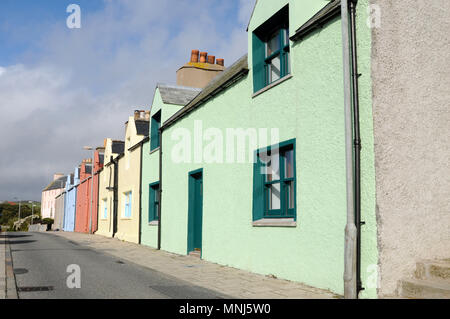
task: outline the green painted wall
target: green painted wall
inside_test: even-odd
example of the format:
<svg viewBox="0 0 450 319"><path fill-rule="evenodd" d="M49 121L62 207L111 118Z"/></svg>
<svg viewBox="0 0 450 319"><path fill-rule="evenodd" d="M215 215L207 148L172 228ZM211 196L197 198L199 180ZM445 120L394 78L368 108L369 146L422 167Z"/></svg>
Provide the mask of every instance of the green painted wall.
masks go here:
<svg viewBox="0 0 450 319"><path fill-rule="evenodd" d="M142 186L142 208L141 212L142 216L141 223L141 244L157 248L158 226L154 224L149 224L149 185L159 181L159 149L150 152L150 143L148 140L143 146ZM157 113L161 109L161 121L164 122L179 110L182 107L178 105L168 104L164 103L161 97L159 89L156 88L152 105L150 117Z"/></svg>
<svg viewBox="0 0 450 319"><path fill-rule="evenodd" d="M163 135L162 249L179 254L187 253L188 172L203 167L203 244L202 257L206 260L263 274L269 274L343 294L344 248L344 232L346 220L345 154L341 31L340 19L336 19L323 28L291 47L292 78L253 98L251 69L248 76L214 98L166 130ZM252 164L202 163L178 163L173 161L172 151L178 142L173 135L180 129L187 129L193 134L195 120L202 120L203 129L216 128L224 133L229 128L279 128L280 141L296 138L297 216L297 228L279 228L275 227L259 228L252 226ZM363 219L368 223L363 232L363 284L370 275L364 269L377 263L371 95L369 74L370 66L370 30L364 27L361 13L359 21L359 38L360 72L368 75L361 78L361 120L364 143L362 171L363 201ZM284 5L287 1L260 0L250 24L249 35L250 40L252 30ZM316 12L317 2L312 8L311 1L291 1L294 5L294 12L311 11L311 16ZM301 24L291 12L291 31ZM367 0L360 0L358 6L359 13L365 12ZM365 290L363 297L376 297L376 289ZM303 13L300 20L308 20Z"/></svg>

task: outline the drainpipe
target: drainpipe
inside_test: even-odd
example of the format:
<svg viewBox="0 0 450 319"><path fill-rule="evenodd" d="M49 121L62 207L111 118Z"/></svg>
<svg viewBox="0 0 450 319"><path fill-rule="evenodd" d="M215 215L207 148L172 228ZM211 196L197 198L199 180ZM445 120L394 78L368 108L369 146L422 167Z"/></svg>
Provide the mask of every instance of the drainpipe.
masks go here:
<svg viewBox="0 0 450 319"><path fill-rule="evenodd" d="M158 216L158 250L161 250L161 216L162 196L162 146L162 132L163 132L162 128L160 128L159 133L159 144L160 148L159 149L159 195Z"/></svg>
<svg viewBox="0 0 450 319"><path fill-rule="evenodd" d="M138 243L141 244L142 230L142 181L143 155L143 144L141 144L140 149L140 173L139 192L139 228L138 239Z"/></svg>
<svg viewBox="0 0 450 319"><path fill-rule="evenodd" d="M360 133L359 104L359 86L358 81L360 74L358 74L357 46L356 33L356 10L357 0L351 0L350 3L351 44L352 54L352 77L353 107L354 142L355 188L355 222L357 230L357 249L356 268L357 290L357 294L365 288L362 287L361 276L361 226L365 224L365 223L361 221L361 151L362 147Z"/></svg>
<svg viewBox="0 0 450 319"><path fill-rule="evenodd" d="M357 231L355 224L354 203L353 146L352 104L351 102L352 98L351 81L350 50L349 27L348 0L341 0L342 46L343 44L343 65L344 87L345 132L346 158L346 180L347 202L347 222L345 230L345 250L344 273L344 295L346 299L357 299L356 271L357 265L356 258L357 247L356 243Z"/></svg>
<svg viewBox="0 0 450 319"><path fill-rule="evenodd" d="M117 231L116 222L117 224L118 212L118 165L118 161L117 159L113 159L114 169L114 187L113 198L114 196L113 203L113 209L114 209L112 218L113 224L113 232L112 237L115 237L115 235Z"/></svg>

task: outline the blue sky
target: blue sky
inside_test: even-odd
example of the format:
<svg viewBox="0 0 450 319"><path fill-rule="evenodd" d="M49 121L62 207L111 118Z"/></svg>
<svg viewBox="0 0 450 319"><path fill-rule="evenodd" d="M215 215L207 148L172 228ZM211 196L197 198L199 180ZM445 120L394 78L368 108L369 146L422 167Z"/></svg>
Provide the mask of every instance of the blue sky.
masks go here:
<svg viewBox="0 0 450 319"><path fill-rule="evenodd" d="M49 182L55 172L70 173L88 154L82 151L83 145L102 145L104 137L123 139L125 122L135 109L150 109L156 82L175 84L176 70L188 60L192 49L206 51L218 58L225 58L226 67L247 52L247 34L245 30L255 0L167 0L163 1L157 0L1 0L0 5L0 134L2 138L0 144L0 153L9 155L0 159L0 201L20 197L30 199L40 199L40 192ZM66 8L71 2L81 7L81 29L68 29L66 25Z"/></svg>

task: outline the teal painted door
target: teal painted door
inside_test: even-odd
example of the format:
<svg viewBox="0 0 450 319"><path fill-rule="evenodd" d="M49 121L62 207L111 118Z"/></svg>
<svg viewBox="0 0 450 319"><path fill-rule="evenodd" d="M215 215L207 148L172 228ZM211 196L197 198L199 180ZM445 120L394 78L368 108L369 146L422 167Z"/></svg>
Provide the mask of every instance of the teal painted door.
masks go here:
<svg viewBox="0 0 450 319"><path fill-rule="evenodd" d="M188 253L192 251L201 251L202 247L202 220L203 186L203 178L201 170L200 172L191 173L189 176L189 209L188 236Z"/></svg>

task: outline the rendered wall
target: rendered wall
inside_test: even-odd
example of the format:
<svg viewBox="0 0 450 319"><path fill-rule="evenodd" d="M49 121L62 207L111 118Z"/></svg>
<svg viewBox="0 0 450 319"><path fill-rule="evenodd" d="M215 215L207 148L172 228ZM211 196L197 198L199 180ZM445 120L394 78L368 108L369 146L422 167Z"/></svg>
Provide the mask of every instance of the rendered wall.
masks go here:
<svg viewBox="0 0 450 319"><path fill-rule="evenodd" d="M89 220L91 212L90 210L91 206L91 187L92 183L91 174L86 173L85 168L85 164L82 164L80 178L80 183L77 192L76 207L75 232L85 233L89 233Z"/></svg>
<svg viewBox="0 0 450 319"><path fill-rule="evenodd" d="M378 233L381 277L380 295L394 294L399 278L412 276L416 261L423 259L450 258L450 149L449 145L450 131L450 39L448 35L450 28L450 2L437 0L425 1L410 0L400 1L373 1L381 10L381 26L373 29L372 56L373 99L375 144Z"/></svg>
<svg viewBox="0 0 450 319"><path fill-rule="evenodd" d="M62 230L63 226L64 215L65 201L65 193L62 194L62 195L55 199L55 213L54 222L52 226L53 231L54 230Z"/></svg>

